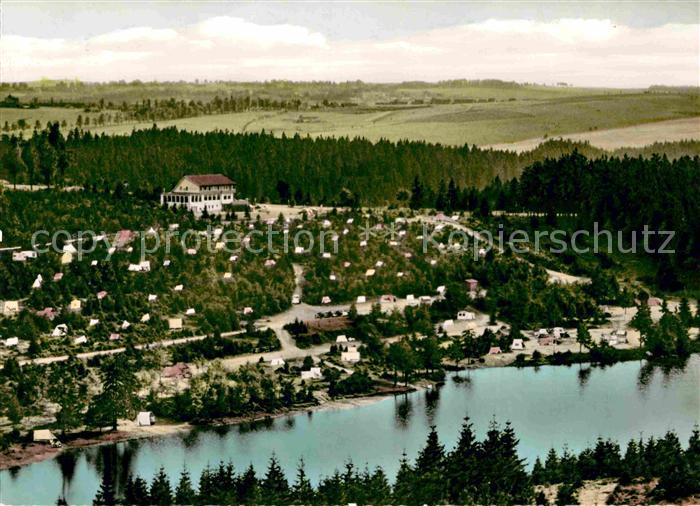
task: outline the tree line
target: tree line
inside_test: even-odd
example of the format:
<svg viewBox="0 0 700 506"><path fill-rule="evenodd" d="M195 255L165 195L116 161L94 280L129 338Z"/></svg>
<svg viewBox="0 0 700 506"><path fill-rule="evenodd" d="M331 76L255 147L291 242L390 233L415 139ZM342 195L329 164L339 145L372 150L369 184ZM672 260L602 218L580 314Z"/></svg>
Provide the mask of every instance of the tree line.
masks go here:
<svg viewBox="0 0 700 506"><path fill-rule="evenodd" d="M535 162L568 154L577 146L583 154L593 158L602 156L605 152L585 144L579 145L566 141L552 140L529 152L521 153L484 149L467 145L454 147L417 141L379 141L375 143L359 138L322 138L275 136L265 133L236 134L224 131L201 133L182 131L174 128L139 130L125 136L96 135L76 128L65 133L57 122L27 138L4 134L0 141L0 176L19 183L57 185L72 184L113 188L118 184L126 184L132 190L155 195L165 188L169 189L183 175L189 173L223 173L235 180L240 195L250 199L302 204L374 205L407 202L417 177L423 192L417 204L432 207L436 204L434 196L440 194L440 186L452 179L459 188L482 188L498 176L501 181L509 181ZM676 156L700 152L697 141L655 146L659 153L671 148Z"/></svg>
<svg viewBox="0 0 700 506"><path fill-rule="evenodd" d="M537 459L531 472L526 469L525 460L518 455L518 439L509 422L503 428L493 421L483 439L477 437L468 416L463 422L457 443L451 450L446 450L433 426L430 431L425 444L412 463L403 453L395 480L391 483L382 467L358 469L350 460L343 470L336 470L321 478L315 487L307 474L303 460L299 462L294 480L290 483L277 458L273 454L263 475L259 477L252 464L238 472L231 463L205 468L196 482L185 468L174 484L161 467L150 482L139 476L129 475L123 488L116 485L113 468L104 467L101 484L92 504L99 505L128 504L341 504L345 503L370 504L549 504L541 489L536 493L535 485L559 484L555 504L578 504L576 493L585 480L613 478L623 485L639 480L646 482L661 476L650 500L677 500L700 492L700 433L696 426L685 450L675 434L670 432L661 438L629 442L623 455L617 442L599 439L595 446L575 454L565 449L560 454L551 449L544 463Z"/></svg>

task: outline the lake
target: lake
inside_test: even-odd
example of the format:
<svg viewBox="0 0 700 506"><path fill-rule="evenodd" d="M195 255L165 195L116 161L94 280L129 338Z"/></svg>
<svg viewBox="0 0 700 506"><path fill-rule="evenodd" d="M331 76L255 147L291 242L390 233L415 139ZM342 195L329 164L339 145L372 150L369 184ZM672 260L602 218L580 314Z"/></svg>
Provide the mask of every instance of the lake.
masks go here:
<svg viewBox="0 0 700 506"><path fill-rule="evenodd" d="M694 354L682 369L661 370L638 362L621 363L607 368L590 368L586 366L526 368L496 368L460 373L461 377L470 377L468 382L456 382L450 377L442 388L384 399L360 407L331 409L280 418L268 422L218 428L203 428L172 436L138 440L65 452L56 458L9 471L0 472L0 502L7 504L54 504L61 494L71 503L91 504L104 469L115 474L117 483L123 483L129 473L137 473L149 481L161 465L175 483L184 465L189 469L196 484L202 468L231 460L239 472L251 462L262 475L271 454L276 455L292 481L299 458L303 457L308 474L315 480L344 465L350 457L360 467L382 465L392 479L398 467L399 459L404 450L412 460L424 442L430 426L435 425L443 442L449 449L455 444L464 415L469 415L479 436L483 436L494 419L501 423L510 420L520 440L519 452L531 465L537 455L544 456L551 447L559 450L566 444L574 452L594 443L598 437L615 439L623 445L631 438L655 436L674 429L685 445L694 425L700 423L700 356Z"/></svg>

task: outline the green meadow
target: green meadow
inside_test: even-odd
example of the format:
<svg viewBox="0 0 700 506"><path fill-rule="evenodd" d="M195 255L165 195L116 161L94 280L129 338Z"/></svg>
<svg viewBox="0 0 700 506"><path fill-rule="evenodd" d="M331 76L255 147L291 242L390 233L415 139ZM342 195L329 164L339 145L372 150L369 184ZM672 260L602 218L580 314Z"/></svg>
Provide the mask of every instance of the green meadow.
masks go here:
<svg viewBox="0 0 700 506"><path fill-rule="evenodd" d="M38 120L43 126L47 121L65 121L68 127L75 127L78 115L91 117L90 129L98 133L123 134L157 124L161 127L173 126L194 131L228 130L234 132L268 132L278 135L363 137L372 140L419 140L450 145L473 144L484 145L513 143L538 138L548 138L571 134L585 135L599 131L700 116L700 96L692 91L668 89L663 91L573 88L565 86L522 85L513 83L460 81L452 83L403 83L397 84L335 83L178 83L104 84L69 86L43 83L16 90L4 88L25 103L35 100L42 104L71 103L74 107L40 107L33 109L0 109L0 124L13 124L22 118L31 130ZM207 114L174 119L110 122L98 126L95 121L100 114L116 113L119 107L153 101L162 103L171 99L206 104L218 97L238 96L242 94L270 101L298 101L299 105L294 111L287 107L252 107L242 112ZM659 140L679 140L698 136L690 124L680 128L671 122L659 125ZM628 131L630 144L634 144L636 134Z"/></svg>

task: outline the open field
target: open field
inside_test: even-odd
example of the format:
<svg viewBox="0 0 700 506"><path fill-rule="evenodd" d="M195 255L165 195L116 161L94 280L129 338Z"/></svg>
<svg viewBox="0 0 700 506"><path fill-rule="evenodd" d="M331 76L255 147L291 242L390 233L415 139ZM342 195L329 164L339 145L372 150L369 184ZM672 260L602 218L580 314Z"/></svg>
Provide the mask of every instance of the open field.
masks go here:
<svg viewBox="0 0 700 506"><path fill-rule="evenodd" d="M625 147L640 147L652 144L656 142L673 142L691 139L700 139L700 116L682 119L663 121L626 127L562 135L565 139L588 142L592 145L607 150L613 150ZM512 150L518 152L523 152L532 150L547 139L540 137L512 143L493 144L488 147L498 150Z"/></svg>
<svg viewBox="0 0 700 506"><path fill-rule="evenodd" d="M700 106L697 98L686 95L659 95L639 94L626 95L595 96L547 100L437 105L409 108L396 108L391 110L283 112L249 112L207 116L160 122L160 127L173 126L193 131L227 130L238 132L271 132L277 135L332 136L364 137L374 141L385 139L393 141L408 139L453 145L470 144L485 145L516 142L534 138L553 137L577 133L584 138L599 131L681 118L687 122L678 124L666 123L632 132L621 138L622 145L641 145L634 136L643 135L642 144L650 144L656 141L687 138L687 130L697 123L687 118L700 115ZM103 127L95 130L111 134L127 134L134 128L149 128L153 124L143 123ZM615 138L613 134L609 143L613 146ZM599 132L600 138L606 138L606 133Z"/></svg>
<svg viewBox="0 0 700 506"><path fill-rule="evenodd" d="M358 81L334 83L330 82L301 82L283 81L261 82L172 82L92 83L45 80L18 84L0 83L0 94L11 94L26 103L36 100L43 104L51 101L69 103L96 103L102 100L108 104L134 103L146 100L180 100L209 101L217 97L232 95L250 95L277 100L295 97L310 105L319 104L326 100L333 102L354 103L361 106L390 101L411 102L418 100L513 100L550 99L562 97L615 93L620 91L609 88L582 88L563 86L549 86L498 81L499 80L438 82L368 83ZM643 90L626 90L630 92L640 92Z"/></svg>
<svg viewBox="0 0 700 506"><path fill-rule="evenodd" d="M155 121L160 127L174 126L195 131L228 130L234 132L270 132L276 135L329 136L365 137L370 140L419 140L450 145L474 144L489 146L524 142L522 149L536 146L542 139L563 136L592 141L600 147L640 146L658 141L697 138L697 121L687 119L700 116L700 99L697 94L680 92L652 93L641 90L592 89L511 84L507 83L486 84L404 83L399 84L331 83L207 83L201 84L148 83L140 85L88 85L72 89L40 84L29 90L8 90L25 103L35 98L47 104L49 100L88 104L94 111L86 113L80 108L0 109L0 123L14 124L21 118L32 128L36 121L66 121L68 127L74 127L79 114L91 117L90 129L98 133L123 134L153 126L153 120L133 120L102 126L92 126L100 113L94 112L96 103L103 98L103 114L116 117L116 104L139 103L147 98L154 101L168 99L209 102L217 97L249 95L257 100L299 100L299 110L253 107L243 112L220 111L213 115L208 108L203 115ZM684 122L642 126L650 123L665 122L684 119ZM640 125L639 130L612 130Z"/></svg>
<svg viewBox="0 0 700 506"><path fill-rule="evenodd" d="M53 122L57 121L62 124L64 120L67 126L71 128L75 126L77 118L82 114L83 118L86 114L79 108L58 107L40 107L33 109L0 108L0 127L2 127L6 122L11 125L23 119L28 126L29 130L25 131L25 135L33 129L36 121L40 122L43 129L47 122ZM107 114L113 111L105 110L104 113ZM92 114L96 118L100 114Z"/></svg>

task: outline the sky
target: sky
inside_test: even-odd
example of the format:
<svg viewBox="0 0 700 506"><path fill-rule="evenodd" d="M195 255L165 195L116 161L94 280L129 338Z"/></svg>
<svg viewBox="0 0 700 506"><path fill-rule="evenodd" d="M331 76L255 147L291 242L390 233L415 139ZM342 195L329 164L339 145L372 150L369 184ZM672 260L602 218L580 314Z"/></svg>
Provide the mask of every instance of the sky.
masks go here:
<svg viewBox="0 0 700 506"><path fill-rule="evenodd" d="M493 2L371 2L367 1L183 2L37 2L2 0L0 7L0 81L24 81L44 78L95 81L124 80L268 80L272 79L389 82L410 80L479 79L493 78L523 82L554 83L562 81L581 86L644 87L655 84L700 86L700 3L696 1L540 2L511 1Z"/></svg>

